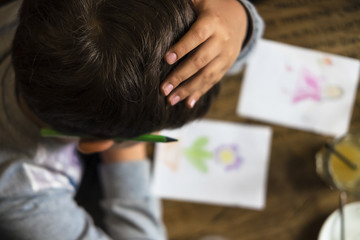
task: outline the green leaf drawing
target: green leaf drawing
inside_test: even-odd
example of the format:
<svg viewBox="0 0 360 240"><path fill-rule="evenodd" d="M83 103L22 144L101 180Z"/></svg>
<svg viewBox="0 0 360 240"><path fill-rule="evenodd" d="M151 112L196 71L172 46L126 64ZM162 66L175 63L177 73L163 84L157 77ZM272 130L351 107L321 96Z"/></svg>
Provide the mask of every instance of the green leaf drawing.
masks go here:
<svg viewBox="0 0 360 240"><path fill-rule="evenodd" d="M204 147L208 144L209 140L209 138L207 137L200 137L193 143L192 147L195 148L196 148L200 149Z"/></svg>
<svg viewBox="0 0 360 240"><path fill-rule="evenodd" d="M206 161L212 158L213 156L212 152L210 152L204 149L208 143L209 141L208 137L199 137L192 145L191 147L185 150L185 154L189 162L198 170L203 173L207 173L208 172L208 168L206 164Z"/></svg>

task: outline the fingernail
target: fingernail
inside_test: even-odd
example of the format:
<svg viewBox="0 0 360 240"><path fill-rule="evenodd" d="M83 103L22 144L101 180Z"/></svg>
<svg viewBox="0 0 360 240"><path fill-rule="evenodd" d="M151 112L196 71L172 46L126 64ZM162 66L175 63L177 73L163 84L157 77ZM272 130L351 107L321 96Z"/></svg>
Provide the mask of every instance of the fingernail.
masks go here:
<svg viewBox="0 0 360 240"><path fill-rule="evenodd" d="M190 103L190 108L193 108L196 102L193 98Z"/></svg>
<svg viewBox="0 0 360 240"><path fill-rule="evenodd" d="M180 97L178 96L173 97L170 101L172 106L173 106L179 102L180 101Z"/></svg>
<svg viewBox="0 0 360 240"><path fill-rule="evenodd" d="M164 91L166 97L173 89L174 88L172 84L168 83L170 84L168 84L164 87Z"/></svg>
<svg viewBox="0 0 360 240"><path fill-rule="evenodd" d="M165 57L168 64L172 64L176 62L177 58L177 55L173 52L171 52L167 54L166 57Z"/></svg>

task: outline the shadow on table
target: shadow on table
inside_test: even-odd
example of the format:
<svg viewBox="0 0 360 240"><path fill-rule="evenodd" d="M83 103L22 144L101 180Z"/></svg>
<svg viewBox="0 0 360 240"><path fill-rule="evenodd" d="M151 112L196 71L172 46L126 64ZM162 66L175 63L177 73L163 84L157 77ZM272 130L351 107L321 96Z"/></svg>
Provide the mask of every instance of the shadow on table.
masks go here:
<svg viewBox="0 0 360 240"><path fill-rule="evenodd" d="M318 237L314 238L314 236L318 236L320 232L322 226L327 218L331 213L327 214L324 214L317 217L307 224L307 225L303 230L299 236L296 240L316 240L317 238Z"/></svg>
<svg viewBox="0 0 360 240"><path fill-rule="evenodd" d="M311 149L307 149L305 154L301 150L293 151L287 162L287 177L293 188L300 191L304 190L323 189L329 187L325 183L319 176L316 171L315 159L315 155L317 151L321 148L321 145L316 145L311 147Z"/></svg>

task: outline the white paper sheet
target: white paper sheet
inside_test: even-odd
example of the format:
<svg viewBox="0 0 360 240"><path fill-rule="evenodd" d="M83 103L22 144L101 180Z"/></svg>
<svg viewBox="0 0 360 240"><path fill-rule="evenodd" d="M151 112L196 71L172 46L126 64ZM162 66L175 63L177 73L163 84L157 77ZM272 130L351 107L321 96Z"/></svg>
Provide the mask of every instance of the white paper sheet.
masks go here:
<svg viewBox="0 0 360 240"><path fill-rule="evenodd" d="M268 40L261 40L249 60L245 75L237 109L239 115L286 126L328 135L338 136L347 132L351 118L352 109L357 90L359 75L359 60L292 46Z"/></svg>
<svg viewBox="0 0 360 240"><path fill-rule="evenodd" d="M223 205L240 206L255 209L261 209L265 207L268 164L272 132L269 127L254 126L207 120L202 120L185 126L179 130L164 131L160 134L180 139L176 143L157 144L155 151L155 162L153 188L153 192L157 195L164 198L209 203Z"/></svg>

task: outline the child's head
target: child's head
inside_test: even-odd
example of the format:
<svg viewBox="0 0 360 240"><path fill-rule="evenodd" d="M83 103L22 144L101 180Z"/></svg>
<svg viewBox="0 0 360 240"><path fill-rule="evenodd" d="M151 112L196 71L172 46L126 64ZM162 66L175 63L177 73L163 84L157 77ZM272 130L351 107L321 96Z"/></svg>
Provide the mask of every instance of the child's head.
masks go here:
<svg viewBox="0 0 360 240"><path fill-rule="evenodd" d="M104 137L111 137L115 136L130 137L166 128L178 127L205 114L218 90L217 85L200 99L193 109L188 109L183 102L171 107L160 93L160 84L173 67L166 64L163 58L166 52L189 28L196 17L191 0L63 0L59 1L37 0L28 0L23 3L20 15L20 23L13 43L13 60L16 76L17 89L32 112L45 123L60 131Z"/></svg>

